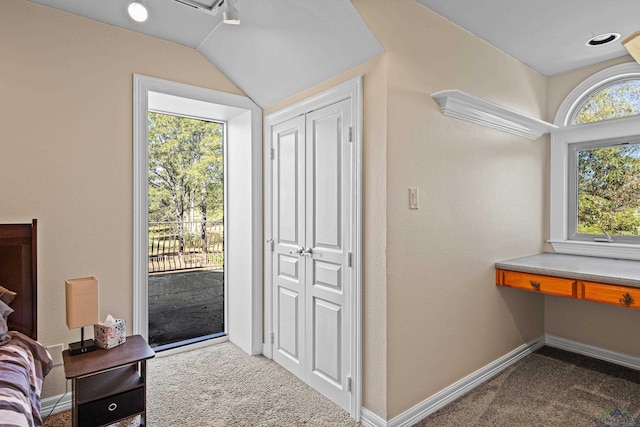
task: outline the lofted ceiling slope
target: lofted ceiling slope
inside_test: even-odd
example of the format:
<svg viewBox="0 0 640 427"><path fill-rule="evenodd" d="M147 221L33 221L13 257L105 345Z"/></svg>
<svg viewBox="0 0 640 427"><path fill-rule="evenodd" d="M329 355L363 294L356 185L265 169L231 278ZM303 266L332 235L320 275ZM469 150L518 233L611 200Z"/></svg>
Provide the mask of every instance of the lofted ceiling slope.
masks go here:
<svg viewBox="0 0 640 427"><path fill-rule="evenodd" d="M237 4L241 20L241 25L226 25L221 22L221 14L212 15L172 0L144 1L149 11L149 19L143 23L136 23L127 15L127 7L131 0L29 0L36 3L194 48L198 50L259 106L267 107L383 53L384 49L349 0L325 0L321 1L299 0L239 0Z"/></svg>
<svg viewBox="0 0 640 427"><path fill-rule="evenodd" d="M640 0L617 0L604 2L600 0L538 0L534 1L514 0L415 0L499 49L533 68L544 75L549 76L626 55L628 54L619 41L640 29ZM593 47L586 46L585 42L591 37L610 32L620 33L621 38L610 44Z"/></svg>

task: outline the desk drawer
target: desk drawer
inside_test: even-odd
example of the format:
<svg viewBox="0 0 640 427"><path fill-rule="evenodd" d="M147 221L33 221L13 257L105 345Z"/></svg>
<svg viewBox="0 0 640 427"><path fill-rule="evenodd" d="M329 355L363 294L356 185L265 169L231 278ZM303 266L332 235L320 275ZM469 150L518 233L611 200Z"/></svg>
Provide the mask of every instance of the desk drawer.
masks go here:
<svg viewBox="0 0 640 427"><path fill-rule="evenodd" d="M603 303L638 309L640 309L640 288L631 287L619 285L613 285L600 283L586 282L581 282L582 288L582 298L586 300Z"/></svg>
<svg viewBox="0 0 640 427"><path fill-rule="evenodd" d="M577 286L575 281L571 279L560 278L512 271L500 270L499 271L497 284L524 290L541 293L575 298L577 295Z"/></svg>
<svg viewBox="0 0 640 427"><path fill-rule="evenodd" d="M78 422L79 426L98 426L107 424L145 411L144 392L144 388L140 387L135 389L102 399L86 403L78 406Z"/></svg>

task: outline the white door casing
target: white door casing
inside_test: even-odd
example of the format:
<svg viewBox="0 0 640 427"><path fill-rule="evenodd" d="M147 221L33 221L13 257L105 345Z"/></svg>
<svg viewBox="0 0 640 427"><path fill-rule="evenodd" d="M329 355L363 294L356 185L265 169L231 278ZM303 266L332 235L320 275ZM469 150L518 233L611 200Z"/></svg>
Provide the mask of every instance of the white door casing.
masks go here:
<svg viewBox="0 0 640 427"><path fill-rule="evenodd" d="M361 334L360 330L361 302L360 294L361 184L361 79L358 78L267 118L268 145L271 149L271 160L266 163L267 179L266 198L267 202L266 237L273 250L266 253L266 336L271 338L270 344L265 345L265 355L272 358L349 412L358 421L360 410Z"/></svg>
<svg viewBox="0 0 640 427"><path fill-rule="evenodd" d="M140 75L133 75L133 170L133 333L148 337L148 301L147 278L148 253L147 218L148 211L147 200L148 161L147 154L147 118L149 107L149 96L151 92L205 103L217 110L216 118L227 123L230 148L225 169L229 174L229 187L236 195L241 191L241 196L225 197L225 208L230 209L226 218L225 232L225 326L230 340L251 355L259 354L263 349L263 302L262 269L263 264L262 229L262 146L258 141L262 141L262 110L247 97L235 95Z"/></svg>

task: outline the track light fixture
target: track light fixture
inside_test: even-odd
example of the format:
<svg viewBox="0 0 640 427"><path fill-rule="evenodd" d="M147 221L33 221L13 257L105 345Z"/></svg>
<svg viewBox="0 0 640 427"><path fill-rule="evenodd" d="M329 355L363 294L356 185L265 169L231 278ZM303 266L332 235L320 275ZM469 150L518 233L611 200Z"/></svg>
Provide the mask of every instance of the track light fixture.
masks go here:
<svg viewBox="0 0 640 427"><path fill-rule="evenodd" d="M240 24L239 12L234 3L236 0L224 0L224 4L222 6L223 23L227 24L231 24L236 25Z"/></svg>

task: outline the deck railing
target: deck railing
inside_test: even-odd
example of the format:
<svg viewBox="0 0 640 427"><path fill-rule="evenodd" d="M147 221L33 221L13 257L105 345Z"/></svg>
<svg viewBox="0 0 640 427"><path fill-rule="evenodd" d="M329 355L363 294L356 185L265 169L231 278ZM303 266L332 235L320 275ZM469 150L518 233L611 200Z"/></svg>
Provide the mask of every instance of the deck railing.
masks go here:
<svg viewBox="0 0 640 427"><path fill-rule="evenodd" d="M224 232L223 221L154 222L149 222L149 273L201 268L224 268Z"/></svg>

